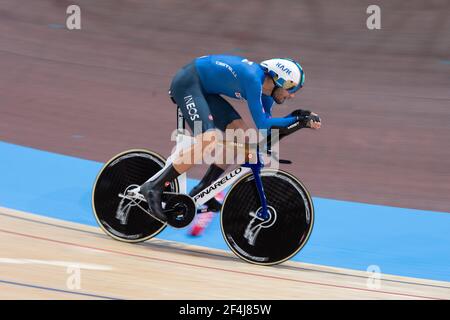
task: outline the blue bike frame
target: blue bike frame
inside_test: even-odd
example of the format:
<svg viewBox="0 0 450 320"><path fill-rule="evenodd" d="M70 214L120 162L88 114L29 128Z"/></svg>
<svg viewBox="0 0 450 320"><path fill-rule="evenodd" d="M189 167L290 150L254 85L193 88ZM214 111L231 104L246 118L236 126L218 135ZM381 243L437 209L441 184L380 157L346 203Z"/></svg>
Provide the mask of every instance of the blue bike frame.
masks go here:
<svg viewBox="0 0 450 320"><path fill-rule="evenodd" d="M261 159L261 155L258 147L257 158L257 162L254 164L246 163L241 166L246 167L247 167L251 169L254 176L257 189L260 199L262 207L261 211L257 213L257 216L264 220L268 220L269 219L269 215L267 207L267 201L260 173L261 173L261 169L264 167L264 163Z"/></svg>

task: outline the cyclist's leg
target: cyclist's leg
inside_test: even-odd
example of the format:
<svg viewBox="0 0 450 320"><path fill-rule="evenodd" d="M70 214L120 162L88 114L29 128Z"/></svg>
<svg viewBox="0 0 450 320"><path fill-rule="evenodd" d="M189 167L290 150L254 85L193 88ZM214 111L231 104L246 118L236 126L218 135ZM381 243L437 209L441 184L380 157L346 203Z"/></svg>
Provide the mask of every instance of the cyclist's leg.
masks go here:
<svg viewBox="0 0 450 320"><path fill-rule="evenodd" d="M227 125L226 130L232 133L232 139L237 142L242 143L256 143L258 138L256 131L253 131L253 135L251 134L252 130L244 121L245 120L241 119L236 119L232 121ZM245 149L236 147L233 151L234 159L234 163L239 165L246 161L250 161L247 154L245 153Z"/></svg>
<svg viewBox="0 0 450 320"><path fill-rule="evenodd" d="M250 131L248 131L249 127L230 103L229 103L222 97L218 95L207 95L206 98L213 114L216 127L225 133L224 139L241 143L248 142L249 138ZM225 146L222 146L223 150L222 152L226 157L221 166L224 170L231 164L241 164L245 160L244 153L238 154L244 150L241 148L235 148L232 150L228 146L225 151ZM257 139L256 134L254 134L254 138ZM238 157L238 155L242 155L242 157ZM226 154L227 151L231 154Z"/></svg>
<svg viewBox="0 0 450 320"><path fill-rule="evenodd" d="M212 117L216 127L223 132L227 129L237 129L242 127L241 123L243 122L240 116L228 102L218 95L204 95L207 101L211 111ZM199 236L207 229L214 217L214 212L219 212L221 209L224 196L223 191L205 203L208 210L205 212L197 215L194 221L188 231L188 234L192 236ZM211 184L221 176L229 164L226 162L225 155L226 151L223 144L218 144L215 151L216 155L220 155L219 159L221 160L216 163L212 163L199 183L188 193L193 196L200 192Z"/></svg>
<svg viewBox="0 0 450 320"><path fill-rule="evenodd" d="M203 154L205 150L214 148L221 135L220 131L215 125L210 107L204 93L194 64L193 63L186 66L178 72L173 81L169 93L182 112L184 118L192 132L197 142L202 143L196 143L185 149L176 156L174 161L176 169L181 173L185 172L191 168L194 164L202 160Z"/></svg>
<svg viewBox="0 0 450 320"><path fill-rule="evenodd" d="M164 168L159 174L141 186L141 191L148 203L151 210L163 221L167 221L162 209L161 202L162 191L164 187L165 183L169 182L192 167L198 157L202 157L203 153L206 148L214 148L219 137L220 133L215 127L208 104L203 94L199 78L195 69L195 65L191 63L180 70L175 76L171 85L170 92L171 96L180 108L186 121L196 136L197 141L201 141L203 143L196 143L185 149L175 156L172 163ZM200 132L196 132L196 126L194 122L199 121Z"/></svg>
<svg viewBox="0 0 450 320"><path fill-rule="evenodd" d="M213 120L216 127L224 133L227 129L242 129L246 130L247 127L235 109L223 98L220 95L210 94L204 96L205 97L210 109ZM201 181L191 190L190 194L192 197L208 186L212 184L215 180L219 178L230 164L231 163L227 163L225 146L222 144L217 144L215 152L220 155L218 163L211 164ZM214 198L213 198L205 203L210 211L220 211L221 207L221 203ZM231 160L235 160L235 156L234 158Z"/></svg>

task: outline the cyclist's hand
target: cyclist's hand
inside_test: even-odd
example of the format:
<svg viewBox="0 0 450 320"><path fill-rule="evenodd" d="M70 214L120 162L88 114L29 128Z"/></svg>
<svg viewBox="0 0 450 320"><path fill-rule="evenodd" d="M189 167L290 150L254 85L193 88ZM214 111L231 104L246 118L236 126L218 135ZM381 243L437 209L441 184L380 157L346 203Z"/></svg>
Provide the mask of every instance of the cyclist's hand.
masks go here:
<svg viewBox="0 0 450 320"><path fill-rule="evenodd" d="M307 122L307 127L314 129L318 129L321 128L321 120L318 114L311 112L311 116L310 114L311 119Z"/></svg>
<svg viewBox="0 0 450 320"><path fill-rule="evenodd" d="M308 110L305 110L299 109L294 111L289 115L296 117L303 127L305 127L315 129L319 129L321 126L321 120L319 116L315 113Z"/></svg>

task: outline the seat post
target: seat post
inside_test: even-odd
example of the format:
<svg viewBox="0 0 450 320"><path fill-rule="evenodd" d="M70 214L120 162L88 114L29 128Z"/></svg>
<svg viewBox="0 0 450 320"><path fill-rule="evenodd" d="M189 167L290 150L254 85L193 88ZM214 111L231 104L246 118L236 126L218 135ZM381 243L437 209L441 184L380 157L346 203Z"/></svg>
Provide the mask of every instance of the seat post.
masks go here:
<svg viewBox="0 0 450 320"><path fill-rule="evenodd" d="M171 89L170 91L169 89L168 94L172 102L176 105L177 105L177 134L183 134L185 129L185 120L182 113L181 109L176 102L172 95Z"/></svg>
<svg viewBox="0 0 450 320"><path fill-rule="evenodd" d="M177 106L177 133L179 134L183 134L185 129L185 120L183 116L182 112L179 106Z"/></svg>
<svg viewBox="0 0 450 320"><path fill-rule="evenodd" d="M177 104L177 135L176 139L177 143L177 147L178 149L178 144L182 145L184 139L186 138L185 133L185 120L182 113L181 109ZM185 172L180 175L177 178L179 185L179 193L182 194L187 194L187 176L186 172ZM175 104L175 102L172 97L172 102L173 100ZM170 159L172 156L168 158Z"/></svg>

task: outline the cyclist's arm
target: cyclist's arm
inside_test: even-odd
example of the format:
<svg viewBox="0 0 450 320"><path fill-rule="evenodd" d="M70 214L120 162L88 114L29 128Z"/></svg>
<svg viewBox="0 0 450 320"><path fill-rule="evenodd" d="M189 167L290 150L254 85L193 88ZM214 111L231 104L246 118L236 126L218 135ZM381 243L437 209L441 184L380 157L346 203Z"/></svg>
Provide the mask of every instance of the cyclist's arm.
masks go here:
<svg viewBox="0 0 450 320"><path fill-rule="evenodd" d="M274 101L272 97L266 95L262 95L261 98L262 104L264 108L266 116L266 117L271 118L272 116L271 112Z"/></svg>
<svg viewBox="0 0 450 320"><path fill-rule="evenodd" d="M246 91L247 95L247 102L253 119L257 128L260 129L268 129L274 126L282 127L286 127L292 124L297 121L296 117L292 116L287 117L283 118L270 118L270 112L268 117L264 111L261 95L262 97L262 89L260 85L253 83L248 87Z"/></svg>

